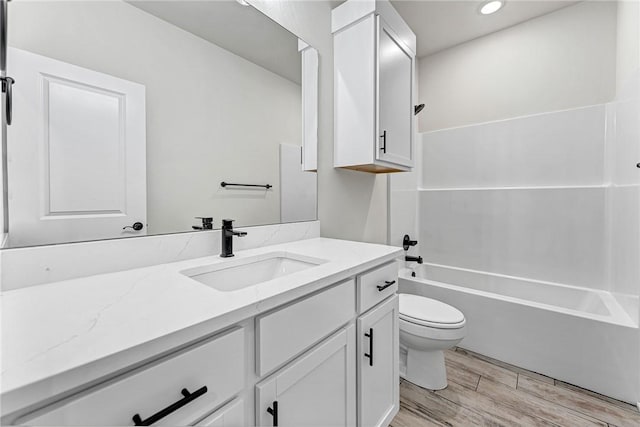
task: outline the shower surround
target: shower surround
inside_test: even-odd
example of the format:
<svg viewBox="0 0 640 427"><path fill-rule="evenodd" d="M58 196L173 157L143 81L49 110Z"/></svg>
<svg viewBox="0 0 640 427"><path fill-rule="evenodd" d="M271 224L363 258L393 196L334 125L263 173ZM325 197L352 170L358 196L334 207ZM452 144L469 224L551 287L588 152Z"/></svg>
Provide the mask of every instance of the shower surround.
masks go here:
<svg viewBox="0 0 640 427"><path fill-rule="evenodd" d="M420 135L418 171L409 176L391 178L390 242L397 245L405 232L420 241L409 253L423 256L426 265L416 268L415 279L407 269L401 276L400 291L436 298L461 309L469 319L469 334L460 346L635 404L640 399L640 331L637 326L640 311L640 175L636 165L640 155L640 102L637 96L620 97L614 102L429 132Z"/></svg>

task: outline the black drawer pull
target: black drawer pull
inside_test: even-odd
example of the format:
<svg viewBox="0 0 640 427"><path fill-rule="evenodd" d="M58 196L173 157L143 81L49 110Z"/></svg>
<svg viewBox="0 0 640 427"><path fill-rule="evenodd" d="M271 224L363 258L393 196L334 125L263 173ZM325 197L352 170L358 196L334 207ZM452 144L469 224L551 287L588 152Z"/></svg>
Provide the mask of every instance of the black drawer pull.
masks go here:
<svg viewBox="0 0 640 427"><path fill-rule="evenodd" d="M144 420L142 420L140 414L135 414L132 418L135 426L149 426L179 409L207 392L207 386L204 386L199 389L192 393L191 393L185 388L181 389L181 393L184 397L178 401L161 410L155 414Z"/></svg>
<svg viewBox="0 0 640 427"><path fill-rule="evenodd" d="M382 291L396 283L396 281L394 280L392 281L385 281L385 285L378 285L377 287L378 291Z"/></svg>
<svg viewBox="0 0 640 427"><path fill-rule="evenodd" d="M364 356L368 358L369 358L369 365L373 367L373 328L371 328L370 327L368 335L366 332L364 335L369 338L369 354L365 353Z"/></svg>
<svg viewBox="0 0 640 427"><path fill-rule="evenodd" d="M267 412L272 415L273 419L273 426L276 427L278 426L278 403L277 401L273 401L272 407L267 407Z"/></svg>

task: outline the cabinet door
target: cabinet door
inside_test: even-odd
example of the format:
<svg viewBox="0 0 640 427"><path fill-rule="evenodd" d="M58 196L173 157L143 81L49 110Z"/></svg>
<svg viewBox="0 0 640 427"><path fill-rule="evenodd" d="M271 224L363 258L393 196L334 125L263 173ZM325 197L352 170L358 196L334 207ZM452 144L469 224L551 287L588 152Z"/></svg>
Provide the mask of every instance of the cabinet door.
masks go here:
<svg viewBox="0 0 640 427"><path fill-rule="evenodd" d="M242 398L238 398L229 403L196 424L197 427L243 427L246 425L245 420L245 410L244 401Z"/></svg>
<svg viewBox="0 0 640 427"><path fill-rule="evenodd" d="M379 16L378 19L378 77L377 81L378 99L378 136L377 159L405 166L412 166L413 112L412 96L413 86L413 55Z"/></svg>
<svg viewBox="0 0 640 427"><path fill-rule="evenodd" d="M358 424L362 427L387 426L399 409L399 387L398 360L399 356L398 303L398 295L387 300L358 319L358 415Z"/></svg>
<svg viewBox="0 0 640 427"><path fill-rule="evenodd" d="M276 425L284 427L320 426L327 427L355 425L355 329L354 325L342 330L266 380L256 386L256 424L260 426L269 426Z"/></svg>

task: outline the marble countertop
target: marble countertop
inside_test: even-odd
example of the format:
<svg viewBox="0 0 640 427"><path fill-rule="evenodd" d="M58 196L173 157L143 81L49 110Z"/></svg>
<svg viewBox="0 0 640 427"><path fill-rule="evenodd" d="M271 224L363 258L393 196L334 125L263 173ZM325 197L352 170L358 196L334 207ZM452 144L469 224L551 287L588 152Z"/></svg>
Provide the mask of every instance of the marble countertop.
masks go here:
<svg viewBox="0 0 640 427"><path fill-rule="evenodd" d="M315 238L237 252L232 262L266 253L280 251L326 260L323 264L266 282L231 292L222 292L202 284L179 272L200 266L231 262L216 256L212 256L34 286L6 292L2 296L2 369L1 376L3 413L9 413L31 404L95 381L179 346L354 275L402 255L402 249L388 246L322 238Z"/></svg>

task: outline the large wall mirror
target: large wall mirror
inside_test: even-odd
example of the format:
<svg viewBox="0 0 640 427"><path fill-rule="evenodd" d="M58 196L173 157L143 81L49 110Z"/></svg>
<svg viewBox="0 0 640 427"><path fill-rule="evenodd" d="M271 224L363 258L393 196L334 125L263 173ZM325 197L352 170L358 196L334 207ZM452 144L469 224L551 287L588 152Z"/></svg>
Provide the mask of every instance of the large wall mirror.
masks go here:
<svg viewBox="0 0 640 427"><path fill-rule="evenodd" d="M14 247L192 231L194 227L211 227L204 218L213 218L212 227L218 229L222 218L232 218L239 227L316 219L316 190L315 157L317 130L317 51L244 1L37 1L15 0L8 4L8 46L7 75L13 77L12 124L7 129L8 247Z"/></svg>

